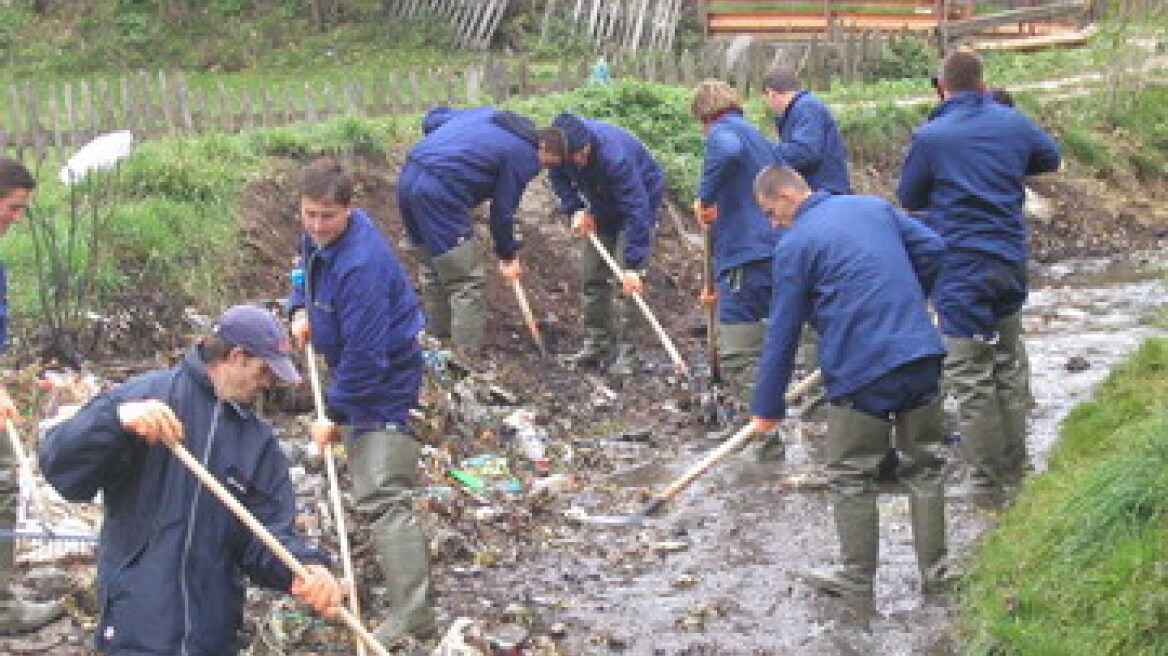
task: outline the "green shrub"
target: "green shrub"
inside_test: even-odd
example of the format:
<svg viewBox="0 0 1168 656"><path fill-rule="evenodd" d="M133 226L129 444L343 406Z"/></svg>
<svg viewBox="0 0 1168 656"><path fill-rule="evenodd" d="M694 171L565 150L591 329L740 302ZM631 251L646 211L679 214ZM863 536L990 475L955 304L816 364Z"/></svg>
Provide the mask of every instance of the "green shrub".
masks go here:
<svg viewBox="0 0 1168 656"><path fill-rule="evenodd" d="M892 41L883 47L880 57L872 66L868 74L877 79L898 79L911 78L926 79L935 73L938 67L939 57L937 50L927 39L916 37L902 37Z"/></svg>

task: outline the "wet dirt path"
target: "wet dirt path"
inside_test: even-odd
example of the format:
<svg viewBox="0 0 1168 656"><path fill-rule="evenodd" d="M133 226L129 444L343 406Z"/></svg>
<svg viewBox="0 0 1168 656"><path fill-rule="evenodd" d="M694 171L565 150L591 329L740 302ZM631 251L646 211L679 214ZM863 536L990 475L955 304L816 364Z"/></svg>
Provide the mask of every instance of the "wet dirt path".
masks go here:
<svg viewBox="0 0 1168 656"><path fill-rule="evenodd" d="M567 631L562 643L566 654L773 654L796 655L865 654L956 654L948 629L951 610L943 600L924 600L918 592L906 497L891 494L881 496L882 556L870 635L839 625L839 608L814 596L792 576L796 569L830 563L837 553L829 508L822 489L792 487L784 482L814 459L817 432L792 425L787 464L776 466L735 460L722 465L684 494L667 517L643 529L560 526L539 537L546 542L522 556L509 571L480 572L482 587L526 601L545 623L563 622ZM1030 444L1040 469L1057 435L1057 422L1145 338L1164 331L1145 321L1164 298L1164 283L1149 276L1149 262L1133 257L1118 266L1100 261L1079 261L1041 267L1025 320L1037 402ZM693 437L674 448L635 443L612 443L618 473L573 500L603 512L636 508L636 494L656 488L694 462L712 443ZM957 499L949 505L951 551L962 554L993 519L991 514Z"/></svg>

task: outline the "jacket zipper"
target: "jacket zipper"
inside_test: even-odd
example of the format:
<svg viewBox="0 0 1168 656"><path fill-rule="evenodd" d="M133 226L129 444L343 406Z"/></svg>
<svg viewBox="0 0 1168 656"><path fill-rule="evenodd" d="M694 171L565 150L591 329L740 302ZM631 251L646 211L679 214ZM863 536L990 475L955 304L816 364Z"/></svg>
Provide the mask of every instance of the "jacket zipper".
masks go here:
<svg viewBox="0 0 1168 656"><path fill-rule="evenodd" d="M181 562L181 586L183 603L184 631L181 644L182 648L181 652L182 656L189 656L188 641L192 628L190 613L190 601L188 581L188 559L193 536L197 507L202 491L202 485L197 483L194 495L191 503ZM217 425L221 414L222 402L217 400L213 412L211 424L204 449L202 463L205 467L208 465L210 452L215 438Z"/></svg>

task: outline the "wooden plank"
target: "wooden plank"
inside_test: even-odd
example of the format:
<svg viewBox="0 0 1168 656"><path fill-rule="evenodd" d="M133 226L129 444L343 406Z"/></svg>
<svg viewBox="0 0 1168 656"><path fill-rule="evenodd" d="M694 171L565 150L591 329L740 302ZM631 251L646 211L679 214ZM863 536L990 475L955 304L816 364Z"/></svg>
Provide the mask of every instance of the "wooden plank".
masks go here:
<svg viewBox="0 0 1168 656"><path fill-rule="evenodd" d="M81 145L82 129L80 117L81 113L79 105L79 92L71 81L64 84L64 104L67 121L62 127L61 120L54 120L54 145L59 148L63 145L75 148ZM61 132L65 133L65 138L61 139Z"/></svg>
<svg viewBox="0 0 1168 656"><path fill-rule="evenodd" d="M416 111L423 109L423 100L418 77L416 71L410 71L408 75L409 87L409 98L410 102L409 106L411 110Z"/></svg>
<svg viewBox="0 0 1168 656"><path fill-rule="evenodd" d="M546 0L544 13L541 20L540 35L540 43L545 44L547 43L551 22L551 17L557 5L557 0Z"/></svg>
<svg viewBox="0 0 1168 656"><path fill-rule="evenodd" d="M6 121L4 129L7 134L11 135L9 141L19 143L19 140L25 135L26 131L24 116L21 112L23 105L17 87L13 84L6 85L7 104Z"/></svg>
<svg viewBox="0 0 1168 656"><path fill-rule="evenodd" d="M189 85L189 81L185 73L179 72L175 78L175 100L178 112L178 117L181 122L181 126L184 132L192 135L195 131L195 125L191 107L192 100Z"/></svg>
<svg viewBox="0 0 1168 656"><path fill-rule="evenodd" d="M948 21L945 28L948 38L952 39L974 34L1005 25L1062 18L1069 19L1079 16L1089 8L1085 0L1063 0L1045 5L1008 10L956 21Z"/></svg>

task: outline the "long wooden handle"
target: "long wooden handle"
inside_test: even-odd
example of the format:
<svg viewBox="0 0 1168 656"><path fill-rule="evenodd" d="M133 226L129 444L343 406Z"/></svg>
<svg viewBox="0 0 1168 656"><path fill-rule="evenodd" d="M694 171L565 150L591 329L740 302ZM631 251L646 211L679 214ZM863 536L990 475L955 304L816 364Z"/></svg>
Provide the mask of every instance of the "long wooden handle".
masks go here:
<svg viewBox="0 0 1168 656"><path fill-rule="evenodd" d="M296 575L303 578L308 577L308 570L229 492L225 489L181 443L175 442L167 445L175 455L200 481L215 496ZM379 656L389 656L389 652L362 626L361 621L346 608L340 607L337 611L341 619L360 640Z"/></svg>
<svg viewBox="0 0 1168 656"><path fill-rule="evenodd" d="M717 342L718 338L718 325L717 320L718 304L716 300L707 307L707 349L711 381L715 383L721 383L720 356ZM706 225L704 229L703 244L703 284L706 294L712 294L715 289L713 262L713 243L712 226Z"/></svg>
<svg viewBox="0 0 1168 656"><path fill-rule="evenodd" d="M659 339L669 354L679 372L687 376L691 375L689 369L676 347L641 294L635 292L632 296L647 320L653 328ZM593 245L597 251L606 262L616 276L618 281L623 278L623 270L612 257L594 232L589 232L588 235Z"/></svg>
<svg viewBox="0 0 1168 656"><path fill-rule="evenodd" d="M518 279L512 279L511 283L526 324L528 329L537 345L542 356L547 356L547 351L542 335L527 298L526 293L521 283Z"/></svg>
<svg viewBox="0 0 1168 656"><path fill-rule="evenodd" d="M651 516L659 512L665 504L713 466L754 438L753 424L747 424L732 437L715 449L654 497L640 513L644 516ZM818 384L821 378L821 372L817 370L799 382L789 390L785 397L788 402L793 402L805 394L809 389Z"/></svg>
<svg viewBox="0 0 1168 656"><path fill-rule="evenodd" d="M332 449L327 446L323 449L329 486L329 498L341 553L343 574L351 587L348 606L359 623L362 617L356 578L352 562L344 509L335 462ZM308 364L310 382L314 398L317 420L322 421L326 419L325 408L316 359L315 351L310 343L305 343L305 353ZM357 656L366 656L364 644L357 639Z"/></svg>

